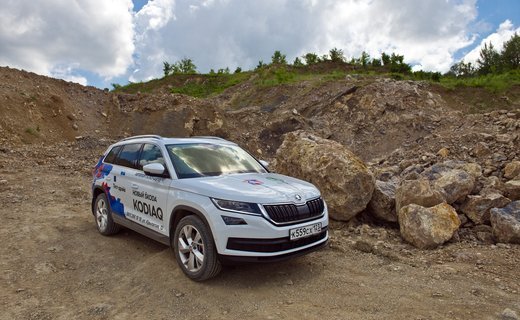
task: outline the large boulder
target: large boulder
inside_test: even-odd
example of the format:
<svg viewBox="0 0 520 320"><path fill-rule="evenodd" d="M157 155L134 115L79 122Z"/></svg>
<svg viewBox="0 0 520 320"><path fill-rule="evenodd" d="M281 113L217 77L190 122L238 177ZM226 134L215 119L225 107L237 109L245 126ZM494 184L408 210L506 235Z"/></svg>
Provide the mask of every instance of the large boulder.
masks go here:
<svg viewBox="0 0 520 320"><path fill-rule="evenodd" d="M467 172L463 170L459 169L453 169L442 173L441 176L433 181L433 185L440 189L444 190L446 201L447 203L451 204L459 200L463 200L466 196L470 194L473 189L475 185L475 177Z"/></svg>
<svg viewBox="0 0 520 320"><path fill-rule="evenodd" d="M375 187L372 197L368 205L368 208L373 215L378 219L389 222L397 222L397 217L395 203L395 195L396 189L399 183L399 180L394 178L388 181L384 181L376 180Z"/></svg>
<svg viewBox="0 0 520 320"><path fill-rule="evenodd" d="M509 163L504 167L504 176L506 179L510 179L520 176L520 161L513 161Z"/></svg>
<svg viewBox="0 0 520 320"><path fill-rule="evenodd" d="M401 236L408 242L421 249L430 249L438 246L451 239L461 224L455 209L445 202L429 208L414 204L402 207L398 214Z"/></svg>
<svg viewBox="0 0 520 320"><path fill-rule="evenodd" d="M497 192L490 192L483 195L469 195L466 200L460 208L463 213L476 224L489 224L490 220L490 210L493 208L501 208L509 204L512 201Z"/></svg>
<svg viewBox="0 0 520 320"><path fill-rule="evenodd" d="M515 243L520 244L520 201L514 201L507 206L501 209L497 208L491 209L490 214L490 218L493 234L498 242L507 243Z"/></svg>
<svg viewBox="0 0 520 320"><path fill-rule="evenodd" d="M512 200L520 200L520 180L510 180L504 184L505 194L506 196Z"/></svg>
<svg viewBox="0 0 520 320"><path fill-rule="evenodd" d="M430 185L429 181L425 179L420 180L404 180L396 190L395 194L396 210L398 214L401 208L410 204L416 204L425 207L431 207L446 201L442 191Z"/></svg>
<svg viewBox="0 0 520 320"><path fill-rule="evenodd" d="M334 141L321 138L304 131L297 131L286 134L283 143L276 152L275 170L280 173L297 177L315 184L320 190L328 205L330 218L347 221L365 209L371 198L374 189L375 179L373 175L362 160L341 144Z"/></svg>

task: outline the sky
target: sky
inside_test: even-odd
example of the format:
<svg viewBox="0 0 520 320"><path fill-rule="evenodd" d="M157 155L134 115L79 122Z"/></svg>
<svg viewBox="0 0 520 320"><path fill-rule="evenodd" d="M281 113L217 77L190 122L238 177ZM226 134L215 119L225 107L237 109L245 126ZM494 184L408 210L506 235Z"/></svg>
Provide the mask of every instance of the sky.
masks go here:
<svg viewBox="0 0 520 320"><path fill-rule="evenodd" d="M162 77L163 61L174 62L184 58L192 59L201 73L207 73L210 69L231 68L253 69L260 61L269 62L274 51L279 50L286 55L289 62L306 53L326 54L332 48L341 48L347 58L359 57L364 50L374 57L379 57L381 52L402 54L413 69L446 72L457 61L475 62L484 43L492 43L498 50L516 32L520 33L520 0L104 0L8 0L0 7L0 66L8 66L100 88L112 88L112 83L124 84Z"/></svg>

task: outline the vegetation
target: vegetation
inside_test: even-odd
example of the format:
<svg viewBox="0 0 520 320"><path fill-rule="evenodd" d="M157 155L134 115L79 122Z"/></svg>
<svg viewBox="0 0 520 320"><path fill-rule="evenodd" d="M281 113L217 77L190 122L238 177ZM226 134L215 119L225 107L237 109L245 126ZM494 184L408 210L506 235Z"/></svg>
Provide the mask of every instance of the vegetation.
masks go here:
<svg viewBox="0 0 520 320"><path fill-rule="evenodd" d="M453 88L458 86L479 87L483 87L492 91L503 91L514 85L520 84L520 36L515 33L509 40L505 42L502 50L499 53L491 43L486 43L480 52L480 55L475 65L470 62L461 61L453 65L448 73L441 78L441 83L448 88Z"/></svg>
<svg viewBox="0 0 520 320"><path fill-rule="evenodd" d="M453 65L448 73L442 74L438 72L418 71L413 72L411 66L405 62L404 56L397 53L389 53L382 52L380 56L372 58L367 52L363 51L359 57L346 58L343 51L338 48L331 48L327 54L321 55L311 52L295 58L292 64L287 62L287 55L278 50L274 51L270 63L259 61L254 71L244 71L238 66L232 74L229 68L211 69L208 74L197 74L197 68L191 59L185 58L172 64L165 61L163 65L164 78L144 83L133 83L123 86L113 83L114 90L129 92L147 92L152 90L163 83L168 85L172 93L181 93L197 97L206 97L217 94L234 85L250 80L252 85L266 87L293 83L303 81L330 81L344 78L347 74L384 75L397 80L417 80L437 82L448 88L453 88L461 86L476 87L483 87L492 91L505 91L513 85L520 85L520 36L516 34L505 43L503 48L499 53L491 43L485 44L481 51L478 61L474 64L461 61Z"/></svg>
<svg viewBox="0 0 520 320"><path fill-rule="evenodd" d="M163 72L165 77L172 74L195 74L197 73L195 64L194 63L191 59L187 58L184 58L172 64L166 61L163 62Z"/></svg>

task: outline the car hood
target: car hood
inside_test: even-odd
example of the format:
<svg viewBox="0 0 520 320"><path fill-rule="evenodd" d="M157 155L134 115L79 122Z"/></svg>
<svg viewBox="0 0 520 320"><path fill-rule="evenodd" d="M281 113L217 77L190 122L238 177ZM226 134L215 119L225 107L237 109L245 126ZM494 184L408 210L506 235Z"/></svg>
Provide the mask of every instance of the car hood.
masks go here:
<svg viewBox="0 0 520 320"><path fill-rule="evenodd" d="M310 199L320 196L319 190L313 185L307 182L294 178L278 174L270 173L248 173L246 174L235 174L213 177L206 177L176 180L172 182L172 187L186 191L204 195L209 197L222 199L266 204L279 203L291 203L300 204Z"/></svg>

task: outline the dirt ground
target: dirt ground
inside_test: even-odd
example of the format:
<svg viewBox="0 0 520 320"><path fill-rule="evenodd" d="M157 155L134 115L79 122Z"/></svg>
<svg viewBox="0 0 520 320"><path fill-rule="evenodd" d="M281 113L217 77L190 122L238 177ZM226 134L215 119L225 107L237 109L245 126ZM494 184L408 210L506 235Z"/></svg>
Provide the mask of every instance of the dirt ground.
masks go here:
<svg viewBox="0 0 520 320"><path fill-rule="evenodd" d="M186 278L178 267L170 249L132 231L124 230L115 236L105 237L98 234L90 208L90 172L102 148L82 148L80 144L71 143L45 147L41 146L0 148L0 191L1 203L0 254L0 319L317 319L499 319L506 307L520 313L520 245L487 245L470 242L451 243L432 251L421 251L401 241L397 228L332 223L330 246L324 250L282 263L227 267L217 278L199 284Z"/></svg>

